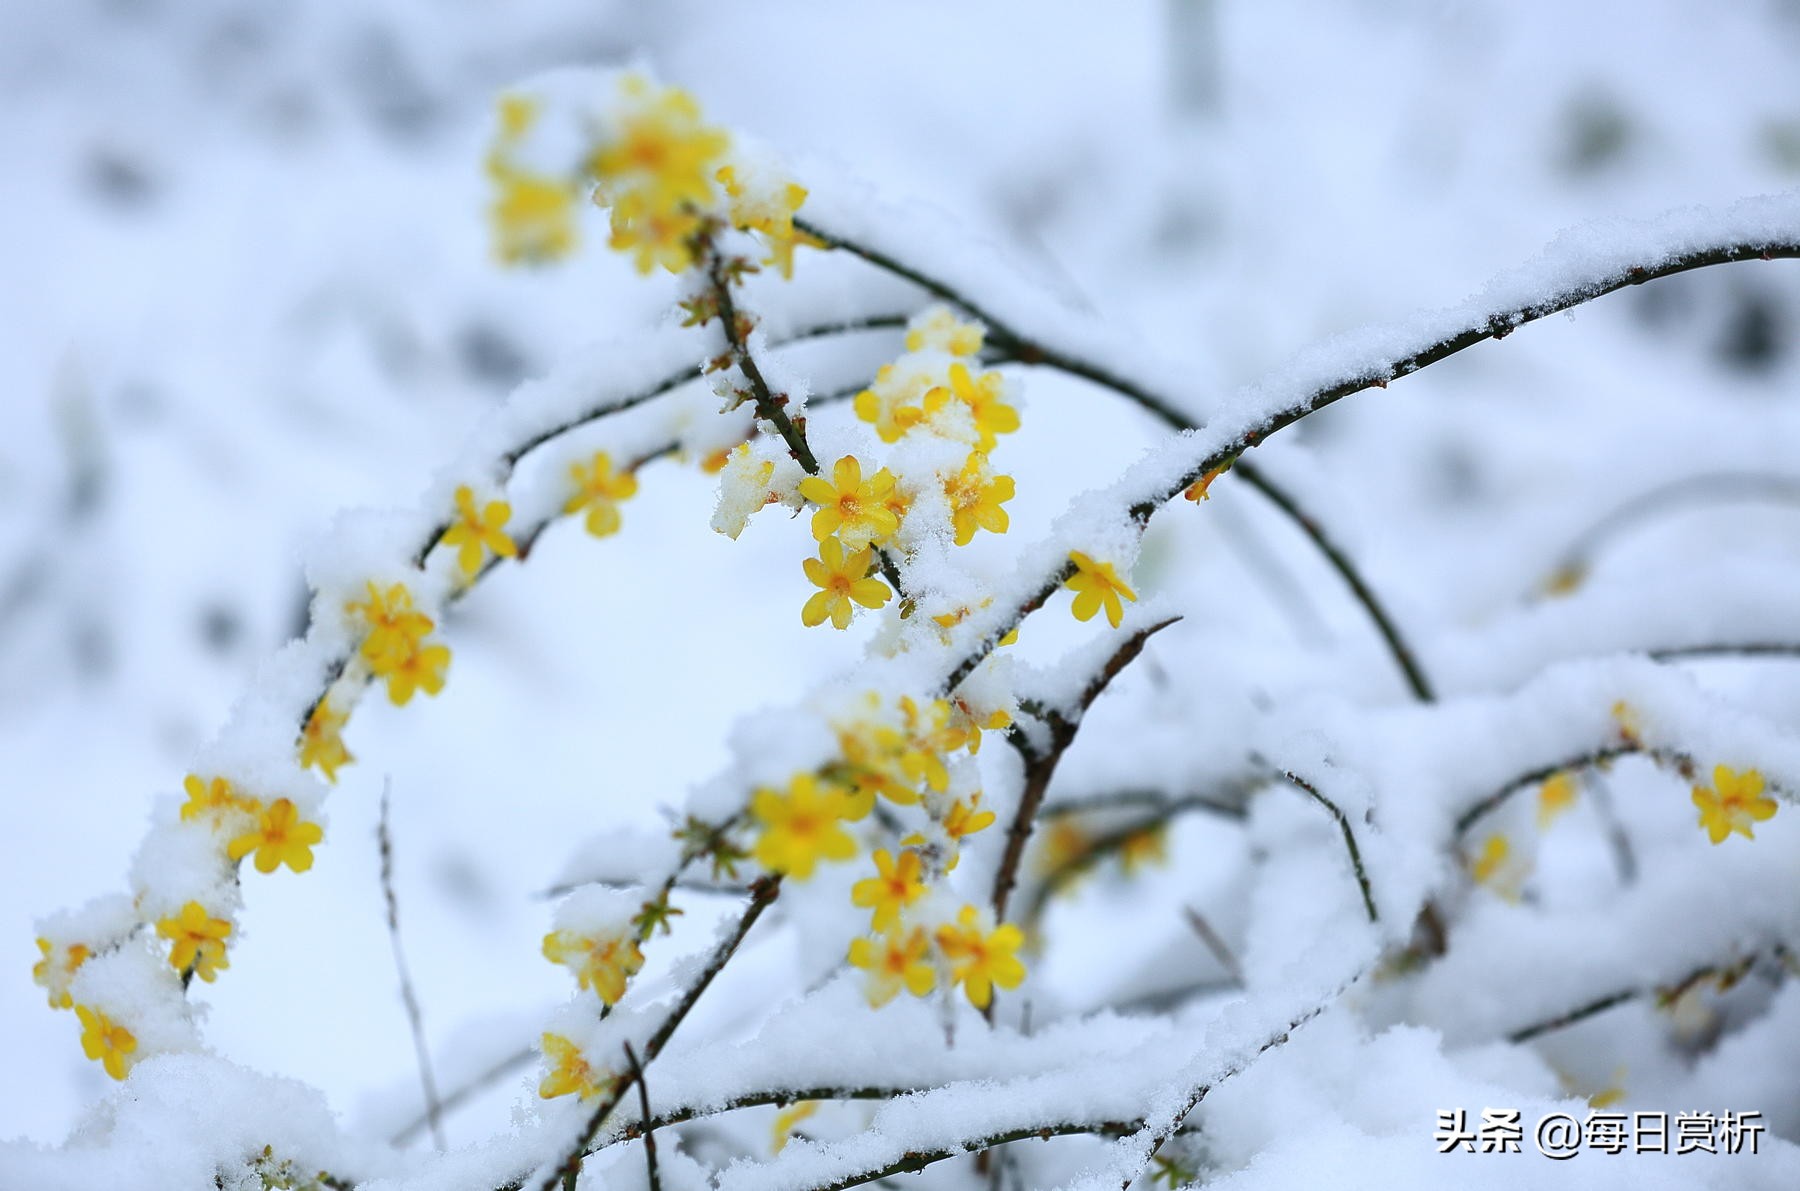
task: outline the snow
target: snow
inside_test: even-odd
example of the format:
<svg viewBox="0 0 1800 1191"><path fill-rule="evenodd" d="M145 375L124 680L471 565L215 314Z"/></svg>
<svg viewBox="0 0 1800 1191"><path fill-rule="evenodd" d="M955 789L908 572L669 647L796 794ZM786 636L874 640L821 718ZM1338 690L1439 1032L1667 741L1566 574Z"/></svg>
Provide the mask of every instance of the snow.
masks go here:
<svg viewBox="0 0 1800 1191"><path fill-rule="evenodd" d="M757 865L684 854L675 827L702 823L753 849L748 799L811 772L843 779L849 735L929 731L940 695L977 723L1002 710L1015 724L945 758L948 782L848 824L857 855L789 881L646 1071L652 1111L696 1119L657 1130L664 1188L818 1187L1013 1131L993 1161L1024 1187L1143 1187L1155 1145L1208 1186L1791 1186L1800 1165L1793 951L1800 946L1800 748L1791 500L1671 498L1791 471L1800 289L1792 263L1724 265L1633 288L1636 274L1716 246L1791 253L1800 230L1790 13L1677 0L1580 7L1145 6L1096 19L1080 6L735 7L294 5L228 3L21 8L0 21L1 136L21 166L0 182L0 251L19 279L0 325L10 429L0 457L0 735L15 790L0 807L0 896L18 961L0 981L0 1186L257 1187L323 1170L368 1190L502 1187L561 1158L592 1106L538 1095L547 1030L612 1070L652 1038L736 931ZM748 379L715 328L677 326L692 280L638 274L583 196L579 254L555 267L499 270L486 244L484 162L503 91L541 104L523 161L563 172L614 119L618 68L692 88L766 217L798 181L804 219L932 280L921 286L846 253L799 248L792 282L768 268L740 287L750 351L827 468L845 454L897 474L911 507L891 550L902 590L842 633L798 624L815 541L799 463L734 394ZM1756 1155L1437 1155L1433 1117L1453 1106L1583 1114L1604 1090L1629 1111L1763 1111L1769 1129ZM1008 530L955 546L950 492L982 438L960 405L889 443L847 397L917 402L949 373L956 310L989 320L985 356L1024 422L970 472L1015 480ZM1082 716L1015 875L1026 981L977 1013L938 934L968 905L985 932L1029 766L1127 639L1172 619ZM923 847L930 892L910 907L940 989L871 1009L845 951L871 924L850 891L906 846ZM369 587L402 584L454 657L443 694L394 707L358 659ZM1188 479L1255 442L1247 455L1354 560L1439 696L1411 699L1365 607L1283 514L1227 472L1198 504L1176 499ZM180 819L187 774L294 806L325 831L311 872L260 874L224 854L252 813ZM382 911L374 807L391 779L399 897L451 1144L430 1149ZM643 942L646 965L606 1016L539 952L545 931L620 932L668 881L675 916ZM467 586L438 540L461 488L509 504L521 554ZM1697 824L1693 793L1721 765L1763 776L1777 813L1714 846ZM186 988L155 925L192 901L230 922L230 968ZM602 451L641 481L603 541L564 518L572 469ZM648 1187L634 1088L599 1136L582 1185ZM1060 580L1079 550L1135 588L1120 625L1074 621ZM327 687L355 758L332 783L295 765L296 736ZM133 1034L123 1085L88 1060L62 991ZM1074 857L1067 846L1158 828L1168 853ZM1491 327L1506 338L1405 376L1420 352ZM768 1128L778 1103L824 1095L777 1155ZM1543 775L1574 773L1575 804L1552 822L1536 813ZM946 1157L921 1182L986 1186L971 1158ZM1178 435L1104 380L1137 388L1198 429ZM1572 591L1544 587L1574 541L1588 566ZM1015 336L1057 348L1063 366L1006 357ZM951 813L975 804L997 821L958 840ZM1625 291L1511 334L1533 316L1619 286ZM1501 873L1475 879L1490 839L1509 846Z"/></svg>

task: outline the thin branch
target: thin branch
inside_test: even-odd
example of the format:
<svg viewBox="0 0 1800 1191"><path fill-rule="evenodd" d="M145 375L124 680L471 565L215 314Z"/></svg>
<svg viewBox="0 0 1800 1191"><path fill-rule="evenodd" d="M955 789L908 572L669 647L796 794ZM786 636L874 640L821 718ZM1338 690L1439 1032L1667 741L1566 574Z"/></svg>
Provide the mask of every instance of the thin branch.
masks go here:
<svg viewBox="0 0 1800 1191"><path fill-rule="evenodd" d="M733 956L746 935L767 908L780 894L781 876L761 877L753 886L751 900L726 938L720 942L695 981L685 989L675 1005L645 1043L644 1061L653 1062L718 974ZM628 1072L616 1080L589 1115L577 1140L540 1186L538 1191L550 1191L562 1172L579 1165L608 1116L636 1081Z"/></svg>
<svg viewBox="0 0 1800 1191"><path fill-rule="evenodd" d="M1682 511L1707 504L1749 502L1800 506L1800 478L1779 474L1729 472L1686 476L1660 485L1625 500L1577 534L1559 556L1542 593L1555 594L1578 586L1590 571L1595 556L1610 541L1632 529Z"/></svg>
<svg viewBox="0 0 1800 1191"><path fill-rule="evenodd" d="M533 1047L527 1047L506 1056L441 1097L438 1106L441 1112L447 1113L461 1106L477 1094L531 1064L539 1052ZM430 1115L428 1111L418 1116L397 1130L390 1138L390 1145L406 1145L430 1124Z"/></svg>
<svg viewBox="0 0 1800 1191"><path fill-rule="evenodd" d="M1244 427L1183 472L1157 483L1153 495L1130 506L1125 512L1142 527L1158 508L1207 475L1237 460L1239 456L1281 430L1353 394L1386 385L1490 339L1503 338L1521 326L1580 305L1622 288L1699 268L1740 261L1800 258L1800 237L1790 241L1761 244L1734 243L1667 254L1655 264L1626 266L1583 284L1573 284L1535 302L1478 316L1462 329L1370 363L1357 364L1346 376L1320 385L1303 398ZM1075 570L1071 562L1060 563L997 624L990 626L984 636L948 671L943 689L953 689L975 669L1005 635L1045 602Z"/></svg>
<svg viewBox="0 0 1800 1191"><path fill-rule="evenodd" d="M1196 429L1199 423L1179 408L1179 404L1092 361L1086 360L1018 331L993 312L941 280L933 278L882 253L796 220L796 226L881 268L895 274L962 308L987 326L989 341L1026 365L1047 367L1095 383L1128 399L1174 430ZM1236 464L1246 482L1260 492L1296 524L1348 586L1354 598L1365 609L1398 665L1411 693L1422 702L1435 698L1412 651L1404 642L1395 623L1346 554L1333 543L1316 520L1299 508L1296 501L1246 461Z"/></svg>
<svg viewBox="0 0 1800 1191"><path fill-rule="evenodd" d="M1516 1044L1525 1043L1543 1035L1578 1023L1624 1003L1652 995L1662 1004L1670 1003L1704 980L1715 977L1725 981L1735 981L1750 969L1760 956L1754 952L1733 962L1704 965L1693 970L1671 985L1648 984L1629 987L1595 999L1555 1017L1535 1023L1514 1031L1507 1036L1509 1042Z"/></svg>
<svg viewBox="0 0 1800 1191"><path fill-rule="evenodd" d="M1334 802L1322 794L1314 784L1291 771L1283 770L1282 776L1321 805L1334 817L1341 832L1360 892L1369 923L1378 923L1379 917L1356 837L1345 814Z"/></svg>
<svg viewBox="0 0 1800 1191"><path fill-rule="evenodd" d="M1225 941L1210 924L1206 918L1190 905L1183 905L1184 919L1202 943L1236 984L1242 987L1243 981L1242 971L1235 956Z"/></svg>
<svg viewBox="0 0 1800 1191"><path fill-rule="evenodd" d="M1299 506L1290 495L1267 478L1261 471L1240 460L1233 469L1245 482L1284 512L1297 528L1304 534L1338 574L1368 615L1400 670L1408 689L1416 700L1427 703L1435 700L1435 693L1411 649L1381 602L1373 593L1353 563L1324 531L1316 519Z"/></svg>
<svg viewBox="0 0 1800 1191"><path fill-rule="evenodd" d="M1112 654L1083 690L1076 706L1068 716L1054 709L1046 709L1050 740L1048 749L1028 760L1022 792L1008 832L1004 851L993 882L992 903L996 920L1003 921L1020 864L1042 802L1060 758L1074 740L1084 714L1115 677L1141 654L1150 637L1180 618L1169 618L1135 632Z"/></svg>
<svg viewBox="0 0 1800 1191"><path fill-rule="evenodd" d="M633 1048L626 1041L624 1049L633 1079L637 1087L642 1125L641 1134L646 1158L648 1191L662 1191L657 1162L655 1136L644 1071Z"/></svg>
<svg viewBox="0 0 1800 1191"><path fill-rule="evenodd" d="M1520 791L1540 785L1561 772L1584 770L1603 766L1620 757L1647 754L1660 765L1671 765L1685 773L1692 770L1693 762L1691 758L1671 750L1646 749L1638 743L1626 742L1597 749L1555 764L1540 767L1515 778L1470 806L1455 820L1454 831L1457 837L1463 836L1480 820Z"/></svg>
<svg viewBox="0 0 1800 1191"><path fill-rule="evenodd" d="M426 1119L436 1146L440 1151L448 1148L441 1121L442 1104L437 1091L422 1021L422 1014L402 947L398 915L397 897L393 881L393 852L389 816L391 781L385 779L379 807L378 836L380 859L380 880L386 904L387 926L402 999L412 1036L426 1108Z"/></svg>

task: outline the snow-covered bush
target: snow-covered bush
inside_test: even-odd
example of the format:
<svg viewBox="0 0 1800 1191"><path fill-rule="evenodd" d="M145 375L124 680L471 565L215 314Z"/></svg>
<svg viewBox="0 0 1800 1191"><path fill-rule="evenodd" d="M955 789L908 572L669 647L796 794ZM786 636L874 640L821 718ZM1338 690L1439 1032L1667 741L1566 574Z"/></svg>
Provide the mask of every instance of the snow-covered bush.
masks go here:
<svg viewBox="0 0 1800 1191"><path fill-rule="evenodd" d="M120 1090L65 1148L0 1151L18 1186L101 1185L124 1165L154 1186L846 1188L926 1169L932 1186L1367 1185L1572 1177L1531 1152L1535 1122L1571 1113L1587 1128L1583 1178L1641 1181L1674 1157L1606 1154L1611 1104L1714 1115L1713 1154L1682 1155L1684 1186L1793 1177L1800 881L1800 741L1785 712L1730 697L1677 662L1800 650L1793 613L1755 594L1792 591L1792 565L1643 600L1583 586L1605 528L1559 560L1515 640L1472 643L1496 681L1449 690L1319 515L1333 496L1289 464L1264 470L1256 448L1319 411L1616 290L1714 264L1800 257L1800 197L1573 231L1463 305L1327 342L1231 397L1202 392L1185 361L1165 363L947 217L713 125L685 92L634 73L554 76L503 97L487 162L498 258L544 264L581 252L584 203L606 211L609 247L684 282L678 313L658 333L605 344L522 387L478 425L413 508L345 515L310 561L307 631L270 661L152 822L120 891L40 922L34 978ZM366 701L416 708L458 679L445 611L570 521L609 547L652 464L716 475L714 529L732 538L796 517L811 531L786 615L823 634L870 622L828 684L783 694L777 675L735 676L668 640L663 664L742 692L728 766L687 793L667 831L624 830L597 813L560 872L542 956L568 970L569 1000L532 1024L533 1050L489 1063L429 1053L414 1009L425 1112L388 1141L341 1127L314 1094L209 1050L194 978L228 996L233 950L266 882L294 880L334 843L326 807L351 754L343 733ZM1216 485L1254 488L1293 523L1356 604L1389 675L1350 690L1268 700L1259 669L1305 665L1204 631L1209 610L1154 591L1145 535L1164 522L1207 517ZM1163 423L1163 440L1103 489L1079 491L1040 540L1005 551L968 549L1010 532L1007 440L1037 418L1077 418L1101 434L1109 410L1032 408L1031 376L1072 376ZM472 1088L509 1080L536 1063L510 1132L468 1148L407 1149ZM1034 988L1064 937L1083 938L1083 963L1133 955L1097 1003ZM731 1026L689 1045L682 1026L705 998L736 997ZM1071 613L1083 635L1015 659L1020 634ZM1165 864L1217 874L1173 886L1156 875ZM1355 1126L1313 1129L1333 1096ZM717 922L710 942L675 927L688 914ZM1505 1155L1508 1112L1522 1119L1523 1154ZM820 286L807 275L824 258L847 264Z"/></svg>

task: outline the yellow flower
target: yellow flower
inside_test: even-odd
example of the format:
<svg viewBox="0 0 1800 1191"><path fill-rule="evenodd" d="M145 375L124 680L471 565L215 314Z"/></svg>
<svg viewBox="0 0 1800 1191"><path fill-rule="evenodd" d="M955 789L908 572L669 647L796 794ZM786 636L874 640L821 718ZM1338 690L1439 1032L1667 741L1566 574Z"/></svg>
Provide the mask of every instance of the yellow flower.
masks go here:
<svg viewBox="0 0 1800 1191"><path fill-rule="evenodd" d="M983 930L979 911L972 905L964 905L955 925L942 925L937 932L937 942L951 966L952 981L962 985L971 1005L985 1009L991 1001L993 987L1016 988L1025 978L1025 967L1016 954L1025 940L1018 926L1005 922L990 932Z"/></svg>
<svg viewBox="0 0 1800 1191"><path fill-rule="evenodd" d="M1714 768L1712 788L1696 784L1692 790L1692 801L1699 810L1699 823L1707 832L1712 843L1716 845L1722 842L1734 831L1753 840L1753 823L1767 820L1776 813L1777 803L1766 795L1764 778L1756 768L1738 771L1721 764Z"/></svg>
<svg viewBox="0 0 1800 1191"><path fill-rule="evenodd" d="M1510 844L1504 835L1494 834L1487 837L1478 856L1472 861L1471 868L1472 878L1479 884L1491 884L1500 876L1511 854Z"/></svg>
<svg viewBox="0 0 1800 1191"><path fill-rule="evenodd" d="M1070 551L1070 560L1078 570L1064 584L1076 594L1071 610L1078 620L1088 621L1103 607L1110 625L1115 628L1119 626L1123 613L1122 598L1136 602L1137 596L1118 575L1112 563L1099 563L1081 551Z"/></svg>
<svg viewBox="0 0 1800 1191"><path fill-rule="evenodd" d="M259 872L271 873L283 863L296 873L307 872L313 864L312 847L322 840L322 828L317 824L300 818L297 809L291 800L282 797L261 812L256 827L233 839L227 849L230 860L237 861L254 851L254 864Z"/></svg>
<svg viewBox="0 0 1800 1191"><path fill-rule="evenodd" d="M848 860L856 854L856 842L841 825L848 807L845 794L834 786L818 781L812 773L796 773L786 795L765 787L754 792L751 811L764 827L753 852L758 862L772 871L783 872L801 880L810 878L819 859Z"/></svg>
<svg viewBox="0 0 1800 1191"><path fill-rule="evenodd" d="M443 534L442 544L456 550L459 568L465 578L472 577L479 571L487 550L498 556L511 558L517 556L517 546L502 529L511 518L511 505L504 501L490 501L477 510L473 490L467 485L460 485L455 492L457 518Z"/></svg>
<svg viewBox="0 0 1800 1191"><path fill-rule="evenodd" d="M984 331L980 324L960 321L948 307L936 305L912 321L905 339L905 350L914 353L931 347L959 356L976 356L982 348Z"/></svg>
<svg viewBox="0 0 1800 1191"><path fill-rule="evenodd" d="M1059 815L1052 820L1047 830L1041 835L1035 853L1033 866L1038 875L1048 877L1062 872L1087 857L1094 847L1094 838L1071 815Z"/></svg>
<svg viewBox="0 0 1800 1191"><path fill-rule="evenodd" d="M910 849L902 851L897 861L887 849L875 851L873 858L879 875L856 882L852 889L852 903L860 908L873 908L872 929L877 932L884 932L898 925L900 915L904 909L924 895L926 887L920 879L921 861L919 853Z"/></svg>
<svg viewBox="0 0 1800 1191"><path fill-rule="evenodd" d="M1536 818L1539 831L1547 829L1554 820L1573 806L1578 796L1578 787L1575 776L1564 770L1553 775L1540 786Z"/></svg>
<svg viewBox="0 0 1800 1191"><path fill-rule="evenodd" d="M137 1040L129 1030L117 1024L105 1014L84 1005L74 1007L82 1028L81 1044L87 1059L101 1061L107 1074L116 1080L123 1080L131 1064L131 1055L137 1050Z"/></svg>
<svg viewBox="0 0 1800 1191"><path fill-rule="evenodd" d="M504 264L543 263L566 257L577 246L576 215L577 188L568 180L534 174L495 158L489 162L489 175L499 191L489 209L496 257Z"/></svg>
<svg viewBox="0 0 1800 1191"><path fill-rule="evenodd" d="M574 181L536 174L521 167L513 159L513 152L530 131L538 115L537 102L523 95L506 95L499 101L499 131L486 163L487 172L499 193L488 211L495 238L495 253L503 263L540 262L561 258L576 246L575 203L577 195Z"/></svg>
<svg viewBox="0 0 1800 1191"><path fill-rule="evenodd" d="M554 963L569 967L576 976L580 988L593 990L606 1005L616 1004L624 994L629 978L641 969L644 959L637 940L623 934L582 935L571 931L558 931L545 935L542 946L544 957Z"/></svg>
<svg viewBox="0 0 1800 1191"><path fill-rule="evenodd" d="M804 202L808 192L798 184L787 182L753 187L740 178L734 166L724 166L716 174L730 198L730 215L734 228L759 232L769 245L770 254L762 263L775 267L785 279L792 279L794 254L796 246L825 247L824 243L794 227L793 216Z"/></svg>
<svg viewBox="0 0 1800 1191"><path fill-rule="evenodd" d="M567 1038L557 1034L546 1032L541 1037L541 1048L550 1068L538 1086L540 1098L549 1099L576 1092L581 1100L587 1100L599 1094L602 1081L611 1082L610 1072L596 1072L575 1044Z"/></svg>
<svg viewBox="0 0 1800 1191"><path fill-rule="evenodd" d="M911 932L889 931L881 939L855 938L849 943L848 960L851 965L868 971L866 996L871 1007L878 1008L891 1001L903 987L916 996L923 997L930 993L936 984L936 969L928 960L929 942L923 930L915 927Z"/></svg>
<svg viewBox="0 0 1800 1191"><path fill-rule="evenodd" d="M385 674L401 660L415 651L418 645L435 627L433 620L415 609L410 592L403 584L395 583L383 591L371 580L367 585L370 599L364 603L347 603L346 610L361 619L367 627L359 652L378 674Z"/></svg>
<svg viewBox="0 0 1800 1191"><path fill-rule="evenodd" d="M620 111L612 135L595 150L590 167L597 181L596 202L612 207L612 245L620 250L636 250L638 271L648 273L657 263L677 273L693 264L692 242L704 225L699 213L714 204L714 176L730 142L724 132L701 124L698 104L679 88L658 88L641 76L633 75L621 80Z"/></svg>
<svg viewBox="0 0 1800 1191"><path fill-rule="evenodd" d="M1184 495L1187 499L1196 503L1210 499L1208 490L1212 483L1228 468L1220 467L1207 472L1185 490Z"/></svg>
<svg viewBox="0 0 1800 1191"><path fill-rule="evenodd" d="M945 492L951 507L955 543L959 546L968 545L978 528L997 534L1006 533L1010 519L1001 505L1015 496L1015 485L1012 477L1004 475L992 476L987 467L985 456L977 452L971 454L961 472L956 476L945 480Z"/></svg>
<svg viewBox="0 0 1800 1191"><path fill-rule="evenodd" d="M819 476L810 476L799 483L800 495L820 506L812 519L812 530L816 540L823 542L836 533L845 547L856 549L886 540L899 529L899 519L886 503L895 486L895 477L884 467L864 482L860 461L853 456L844 456L835 464L831 481Z"/></svg>
<svg viewBox="0 0 1800 1191"><path fill-rule="evenodd" d="M385 675L391 702L397 706L405 706L416 691L422 688L428 696L434 696L441 691L445 681L445 673L451 657L450 650L444 645L431 645L416 649L395 662Z"/></svg>
<svg viewBox="0 0 1800 1191"><path fill-rule="evenodd" d="M317 766L328 780L335 783L337 768L355 761L343 742L341 733L349 718L349 710L338 710L327 696L319 701L309 718L303 733L300 752L300 764L302 768Z"/></svg>
<svg viewBox="0 0 1800 1191"><path fill-rule="evenodd" d="M188 901L179 913L159 920L156 924L157 934L173 942L169 959L176 971L185 972L190 968L204 981L213 982L217 971L228 967L225 939L233 932L230 920L212 918L204 906L196 901Z"/></svg>
<svg viewBox="0 0 1800 1191"><path fill-rule="evenodd" d="M821 542L819 559L804 559L803 568L809 581L821 589L809 598L802 610L802 623L809 628L818 625L829 617L834 627L841 630L846 629L854 612L853 603L872 609L880 608L893 594L882 580L868 576L874 556L869 547L847 552L839 541L834 538Z"/></svg>
<svg viewBox="0 0 1800 1191"><path fill-rule="evenodd" d="M968 407L978 435L979 450L984 453L992 449L997 440L997 435L1017 431L1021 422L1015 408L1003 402L1003 375L997 371L986 371L976 378L965 364L957 361L948 368L949 390L947 394L942 387L927 392L923 409L928 416L940 409L950 397Z"/></svg>
<svg viewBox="0 0 1800 1191"><path fill-rule="evenodd" d="M1138 869L1151 865L1161 865L1167 863L1166 824L1159 824L1133 833L1120 842L1119 856L1122 869L1128 875L1135 873Z"/></svg>
<svg viewBox="0 0 1800 1191"><path fill-rule="evenodd" d="M915 783L921 782L940 794L948 788L949 773L944 757L964 747L968 740L968 731L954 724L951 703L942 699L931 700L922 708L909 696L902 696L898 702L906 724L903 742L897 754L897 761L903 773Z"/></svg>
<svg viewBox="0 0 1800 1191"><path fill-rule="evenodd" d="M234 811L255 814L261 810L261 804L257 799L239 794L227 779L215 776L208 781L190 773L183 781L187 799L180 811L181 820L190 821L203 816L210 818L216 823L221 816Z"/></svg>
<svg viewBox="0 0 1800 1191"><path fill-rule="evenodd" d="M819 1102L812 1100L804 1100L777 1113L772 1126L772 1148L775 1153L780 1153L789 1140L794 1129L801 1121L811 1116L816 1112Z"/></svg>
<svg viewBox="0 0 1800 1191"><path fill-rule="evenodd" d="M923 373L913 370L903 373L890 363L878 369L875 381L870 388L857 394L853 404L854 412L859 419L874 426L883 443L893 443L922 421L925 413L919 403L931 385Z"/></svg>
<svg viewBox="0 0 1800 1191"><path fill-rule="evenodd" d="M69 990L69 984L75 972L92 954L85 944L70 944L61 949L62 955L59 963L56 947L47 939L41 937L35 940L42 957L32 968L33 981L48 992L48 1005L54 1009L70 1009L73 1003Z"/></svg>
<svg viewBox="0 0 1800 1191"><path fill-rule="evenodd" d="M563 506L563 514L572 514L584 508L588 510L585 522L588 532L597 537L605 537L620 529L621 519L617 504L635 495L638 489L638 481L634 473L614 471L608 452L598 450L589 464L574 462L569 469L577 490Z"/></svg>
<svg viewBox="0 0 1800 1191"><path fill-rule="evenodd" d="M943 824L946 834L959 843L963 839L988 827L996 821L996 813L981 808L981 795L978 791L968 802L960 799L952 804Z"/></svg>

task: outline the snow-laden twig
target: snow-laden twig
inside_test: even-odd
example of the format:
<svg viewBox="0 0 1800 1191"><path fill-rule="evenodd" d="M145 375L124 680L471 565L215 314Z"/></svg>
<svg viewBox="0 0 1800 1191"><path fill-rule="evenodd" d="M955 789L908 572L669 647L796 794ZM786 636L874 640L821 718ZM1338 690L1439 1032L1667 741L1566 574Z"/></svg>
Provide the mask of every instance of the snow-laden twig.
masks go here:
<svg viewBox="0 0 1800 1191"><path fill-rule="evenodd" d="M987 325L989 341L1023 364L1050 368L1104 387L1128 399L1174 430L1198 429L1202 422L1181 409L1181 403L1122 373L1057 345L1053 337L1027 333L1004 319L969 289L961 288L849 236L799 218L794 222L816 237L907 280L959 307ZM1317 519L1301 508L1295 498L1246 461L1235 465L1244 480L1291 520L1335 570L1370 617L1416 699L1428 702L1434 698L1433 690L1415 656L1391 616L1346 553L1326 533Z"/></svg>

